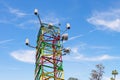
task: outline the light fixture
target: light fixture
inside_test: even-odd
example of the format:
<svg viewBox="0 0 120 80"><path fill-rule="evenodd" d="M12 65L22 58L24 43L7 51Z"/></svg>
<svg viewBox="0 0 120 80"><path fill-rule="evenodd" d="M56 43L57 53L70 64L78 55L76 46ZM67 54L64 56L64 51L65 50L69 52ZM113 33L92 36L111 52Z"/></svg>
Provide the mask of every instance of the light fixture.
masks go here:
<svg viewBox="0 0 120 80"><path fill-rule="evenodd" d="M53 24L51 23L50 24L49 22L48 27L50 30L53 26Z"/></svg>
<svg viewBox="0 0 120 80"><path fill-rule="evenodd" d="M38 9L35 9L34 12L35 15L38 15Z"/></svg>
<svg viewBox="0 0 120 80"><path fill-rule="evenodd" d="M67 23L66 26L67 29L70 29L70 23Z"/></svg>
<svg viewBox="0 0 120 80"><path fill-rule="evenodd" d="M42 24L39 14L38 9L36 9L35 8L34 13L38 18L41 26L42 26Z"/></svg>
<svg viewBox="0 0 120 80"><path fill-rule="evenodd" d="M26 45L32 48L37 48L35 47L31 45L30 46L29 40L30 39L26 38L25 43Z"/></svg>
<svg viewBox="0 0 120 80"><path fill-rule="evenodd" d="M29 40L30 39L26 38L25 43L27 45L29 45Z"/></svg>
<svg viewBox="0 0 120 80"><path fill-rule="evenodd" d="M64 51L64 53L70 53L70 48L66 48L62 51Z"/></svg>
<svg viewBox="0 0 120 80"><path fill-rule="evenodd" d="M68 40L68 33L66 33L62 35L62 40Z"/></svg>

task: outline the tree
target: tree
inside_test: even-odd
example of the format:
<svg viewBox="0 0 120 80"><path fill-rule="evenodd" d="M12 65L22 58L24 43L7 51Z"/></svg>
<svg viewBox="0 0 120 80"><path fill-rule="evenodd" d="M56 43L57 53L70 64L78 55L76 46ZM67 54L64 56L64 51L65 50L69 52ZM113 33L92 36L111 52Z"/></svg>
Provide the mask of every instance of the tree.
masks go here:
<svg viewBox="0 0 120 80"><path fill-rule="evenodd" d="M77 78L71 77L67 80L79 80Z"/></svg>
<svg viewBox="0 0 120 80"><path fill-rule="evenodd" d="M96 67L95 71L94 68L91 72L91 75L90 80L101 80L104 72L104 66L101 64L97 64Z"/></svg>
<svg viewBox="0 0 120 80"><path fill-rule="evenodd" d="M116 80L116 75L118 75L118 71L117 70L113 70L112 73L112 75L115 77L112 79Z"/></svg>

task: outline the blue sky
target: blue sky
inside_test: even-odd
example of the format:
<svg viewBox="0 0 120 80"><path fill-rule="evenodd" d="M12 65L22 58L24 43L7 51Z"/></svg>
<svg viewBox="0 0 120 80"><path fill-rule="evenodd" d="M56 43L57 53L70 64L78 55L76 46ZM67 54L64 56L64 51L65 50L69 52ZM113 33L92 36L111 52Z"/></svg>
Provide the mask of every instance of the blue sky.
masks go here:
<svg viewBox="0 0 120 80"><path fill-rule="evenodd" d="M35 45L36 45L36 41L37 35L39 28L39 24L38 20L34 14L34 10L36 7L39 11L42 21L43 22L50 23L50 22L56 25L60 24L61 23L60 29L64 31L66 23L70 23L71 24L71 28L68 32L69 36L69 40L63 44L66 47L70 47L71 49L71 54L63 57L64 63L65 80L66 80L70 77L75 77L80 79L78 80L89 80L91 70L95 68L95 65L100 63L104 65L105 67L105 73L103 77L103 80L109 80L110 76L112 78L111 71L115 69L119 71L120 73L120 48L120 13L120 0L28 0L30 1L24 0L0 0L0 55L0 80L33 80L34 78L34 67L35 69L34 61L35 49L32 49L26 46L25 45L25 39L28 38L30 39L30 44ZM120 79L120 76L118 75L116 80Z"/></svg>

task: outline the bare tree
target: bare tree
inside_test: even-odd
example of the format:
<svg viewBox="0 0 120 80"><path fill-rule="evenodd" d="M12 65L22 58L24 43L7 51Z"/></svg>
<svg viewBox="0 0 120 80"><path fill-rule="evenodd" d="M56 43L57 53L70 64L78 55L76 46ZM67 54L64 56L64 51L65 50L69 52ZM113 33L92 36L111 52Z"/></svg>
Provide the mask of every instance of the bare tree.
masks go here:
<svg viewBox="0 0 120 80"><path fill-rule="evenodd" d="M101 64L97 64L96 66L96 70L93 70L92 69L91 74L90 80L101 80L104 73L104 66Z"/></svg>
<svg viewBox="0 0 120 80"><path fill-rule="evenodd" d="M77 78L71 77L67 80L79 80Z"/></svg>

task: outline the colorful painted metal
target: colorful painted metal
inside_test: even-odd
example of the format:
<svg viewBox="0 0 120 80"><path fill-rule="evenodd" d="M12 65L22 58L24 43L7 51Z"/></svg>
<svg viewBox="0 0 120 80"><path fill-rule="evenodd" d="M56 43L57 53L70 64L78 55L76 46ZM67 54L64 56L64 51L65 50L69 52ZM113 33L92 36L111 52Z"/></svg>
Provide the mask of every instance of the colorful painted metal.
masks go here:
<svg viewBox="0 0 120 80"><path fill-rule="evenodd" d="M63 68L62 53L62 45L60 35L60 31L59 27L56 27L56 26L43 23L42 23L38 34L37 41L37 46L36 50L37 48L36 55L36 61L35 76L35 80L64 80L64 72Z"/></svg>

